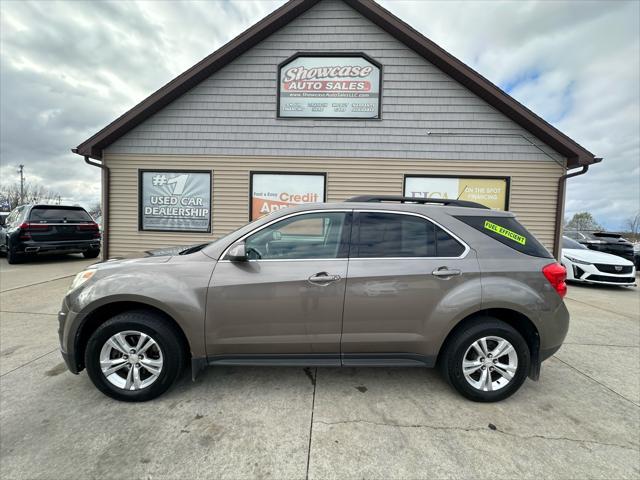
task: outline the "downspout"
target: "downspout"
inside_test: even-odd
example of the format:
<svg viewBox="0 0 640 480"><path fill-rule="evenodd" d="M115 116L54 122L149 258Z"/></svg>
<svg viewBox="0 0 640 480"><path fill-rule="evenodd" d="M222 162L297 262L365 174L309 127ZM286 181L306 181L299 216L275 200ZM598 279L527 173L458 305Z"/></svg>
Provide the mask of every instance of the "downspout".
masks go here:
<svg viewBox="0 0 640 480"><path fill-rule="evenodd" d="M102 175L101 177L102 191L102 260L105 261L109 259L109 204L110 182L110 172L108 167L103 163L94 162L90 157L85 155L84 159L87 164L101 169ZM78 149L72 149L72 152L78 154Z"/></svg>
<svg viewBox="0 0 640 480"><path fill-rule="evenodd" d="M566 187L566 180L578 176L585 174L589 169L589 165L583 165L580 170L565 174L559 177L558 186L558 197L556 207L555 232L554 245L553 253L556 259L560 260L561 246L564 210ZM595 158L593 163L599 163L603 158Z"/></svg>

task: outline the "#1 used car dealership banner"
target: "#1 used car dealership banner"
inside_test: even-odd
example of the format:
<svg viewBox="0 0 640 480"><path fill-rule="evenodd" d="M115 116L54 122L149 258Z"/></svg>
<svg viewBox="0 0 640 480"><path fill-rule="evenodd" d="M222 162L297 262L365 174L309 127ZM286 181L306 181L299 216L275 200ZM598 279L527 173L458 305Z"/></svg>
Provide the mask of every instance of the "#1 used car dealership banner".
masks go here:
<svg viewBox="0 0 640 480"><path fill-rule="evenodd" d="M316 203L325 201L325 176L321 174L297 174L275 173L253 173L251 179L251 220L255 220L276 210L305 203Z"/></svg>
<svg viewBox="0 0 640 480"><path fill-rule="evenodd" d="M406 176L404 190L406 196L412 197L457 199L476 202L496 210L508 210L508 181L507 177L499 178L477 177L449 177L427 176Z"/></svg>
<svg viewBox="0 0 640 480"><path fill-rule="evenodd" d="M167 231L200 232L210 232L211 206L211 172L175 171L140 171L140 182L139 202L140 210L140 230Z"/></svg>
<svg viewBox="0 0 640 480"><path fill-rule="evenodd" d="M280 117L360 118L379 118L380 104L380 68L362 56L298 56L280 67L279 74L278 104Z"/></svg>

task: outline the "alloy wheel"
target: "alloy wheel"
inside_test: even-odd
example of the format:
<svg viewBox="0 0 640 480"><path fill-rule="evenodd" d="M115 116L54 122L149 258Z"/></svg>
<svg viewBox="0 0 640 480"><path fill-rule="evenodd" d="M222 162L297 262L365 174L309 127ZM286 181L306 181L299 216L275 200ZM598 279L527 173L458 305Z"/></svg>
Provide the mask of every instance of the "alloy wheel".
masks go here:
<svg viewBox="0 0 640 480"><path fill-rule="evenodd" d="M159 377L163 368L163 354L157 342L150 336L142 332L133 330L127 330L115 334L108 339L103 346L100 353L100 367L105 378L113 385L124 390L141 390L153 384Z"/></svg>
<svg viewBox="0 0 640 480"><path fill-rule="evenodd" d="M486 391L495 391L505 387L515 376L518 366L518 356L512 344L504 338L496 336L487 336L474 341L465 352L462 363L464 376L468 383L477 390Z"/></svg>

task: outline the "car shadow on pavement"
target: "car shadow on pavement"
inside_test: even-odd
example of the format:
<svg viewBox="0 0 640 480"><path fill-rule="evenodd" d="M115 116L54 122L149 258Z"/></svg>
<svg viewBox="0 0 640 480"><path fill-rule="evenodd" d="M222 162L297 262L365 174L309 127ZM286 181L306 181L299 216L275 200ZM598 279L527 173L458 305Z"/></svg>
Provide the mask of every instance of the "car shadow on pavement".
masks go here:
<svg viewBox="0 0 640 480"><path fill-rule="evenodd" d="M30 255L25 257L22 264L42 264L63 263L61 262L68 263L77 262L86 260L85 259L82 254L45 254L41 255ZM98 262L101 260L97 257L94 261Z"/></svg>

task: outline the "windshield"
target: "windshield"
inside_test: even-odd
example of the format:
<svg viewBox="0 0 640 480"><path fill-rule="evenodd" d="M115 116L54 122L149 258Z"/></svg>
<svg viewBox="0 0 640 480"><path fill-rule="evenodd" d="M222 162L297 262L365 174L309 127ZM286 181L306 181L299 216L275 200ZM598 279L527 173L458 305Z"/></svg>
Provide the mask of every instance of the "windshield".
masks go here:
<svg viewBox="0 0 640 480"><path fill-rule="evenodd" d="M228 238L235 236L237 232L244 229L253 224L264 218L264 217L259 218L234 230L228 233L222 237L216 240L202 244L185 247L185 249L178 254L183 255L187 255L201 250L210 245L214 244L218 242L224 242Z"/></svg>
<svg viewBox="0 0 640 480"><path fill-rule="evenodd" d="M567 237L563 236L562 248L567 249L587 249L585 246Z"/></svg>

